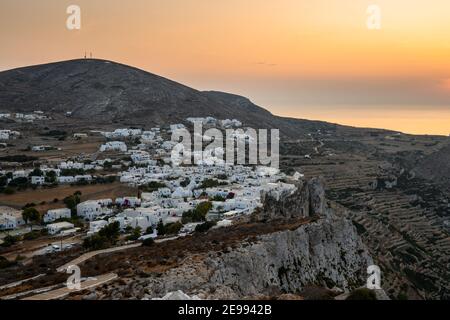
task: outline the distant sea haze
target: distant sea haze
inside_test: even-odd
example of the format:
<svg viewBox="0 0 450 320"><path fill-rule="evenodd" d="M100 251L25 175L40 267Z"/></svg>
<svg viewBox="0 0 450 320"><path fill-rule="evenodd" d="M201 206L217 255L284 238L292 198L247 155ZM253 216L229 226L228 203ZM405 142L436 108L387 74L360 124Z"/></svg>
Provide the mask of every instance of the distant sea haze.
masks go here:
<svg viewBox="0 0 450 320"><path fill-rule="evenodd" d="M376 128L393 130L411 134L438 135L450 136L450 106L382 106L370 105L368 106L353 106L349 107L343 106L307 106L295 107L285 106L268 108L271 112L277 115L312 120L321 120L329 122L358 127Z"/></svg>

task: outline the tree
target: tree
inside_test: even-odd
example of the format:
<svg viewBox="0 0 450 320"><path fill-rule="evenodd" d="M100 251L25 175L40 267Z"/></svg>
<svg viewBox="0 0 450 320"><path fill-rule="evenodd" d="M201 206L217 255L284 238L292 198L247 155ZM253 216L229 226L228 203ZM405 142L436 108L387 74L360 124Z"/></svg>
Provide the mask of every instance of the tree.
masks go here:
<svg viewBox="0 0 450 320"><path fill-rule="evenodd" d="M196 226L195 231L196 232L202 233L207 231L212 228L212 227L216 225L216 223L211 221L208 221L204 223Z"/></svg>
<svg viewBox="0 0 450 320"><path fill-rule="evenodd" d="M142 230L139 226L135 228L131 234L127 238L127 240L131 241L135 241L139 239L141 236Z"/></svg>
<svg viewBox="0 0 450 320"><path fill-rule="evenodd" d="M55 171L51 170L46 173L46 179L45 177L46 182L51 183L55 183L57 178L57 175Z"/></svg>
<svg viewBox="0 0 450 320"><path fill-rule="evenodd" d="M115 244L119 238L120 232L120 226L119 222L114 222L104 227L96 234L84 239L83 246L85 249L96 250L102 249Z"/></svg>
<svg viewBox="0 0 450 320"><path fill-rule="evenodd" d="M43 176L43 172L38 168L35 168L29 175L29 177L38 176Z"/></svg>
<svg viewBox="0 0 450 320"><path fill-rule="evenodd" d="M178 233L181 229L183 226L184 225L180 222L176 222L174 223L170 223L165 226L165 233L169 235L173 235L178 234Z"/></svg>
<svg viewBox="0 0 450 320"><path fill-rule="evenodd" d="M3 187L7 185L7 183L8 179L6 175L1 175L0 178L0 187Z"/></svg>
<svg viewBox="0 0 450 320"><path fill-rule="evenodd" d="M108 242L112 243L110 244L115 244L117 241L119 237L120 233L120 223L116 221L116 222L108 224L100 230L98 234L101 236L106 238Z"/></svg>
<svg viewBox="0 0 450 320"><path fill-rule="evenodd" d="M196 208L193 210L188 211L184 213L182 219L183 223L197 222L201 222L206 220L206 216L212 207L212 203L208 201L204 202L202 202L198 204Z"/></svg>
<svg viewBox="0 0 450 320"><path fill-rule="evenodd" d="M153 234L154 231L152 227L151 226L147 228L145 233L146 235L151 234Z"/></svg>
<svg viewBox="0 0 450 320"><path fill-rule="evenodd" d="M162 220L161 219L158 223L157 228L157 232L159 237L160 236L165 235L165 228L164 224Z"/></svg>
<svg viewBox="0 0 450 320"><path fill-rule="evenodd" d="M66 206L66 207L70 209L72 213L72 215L75 215L76 213L76 208L77 206L81 201L80 197L81 193L82 192L75 192L74 194L65 198L64 199L63 201Z"/></svg>
<svg viewBox="0 0 450 320"><path fill-rule="evenodd" d="M27 207L29 208L25 208L22 213L22 216L26 223L39 222L41 217L40 218L40 214L35 208L31 207ZM32 223L31 225L31 230L32 228Z"/></svg>

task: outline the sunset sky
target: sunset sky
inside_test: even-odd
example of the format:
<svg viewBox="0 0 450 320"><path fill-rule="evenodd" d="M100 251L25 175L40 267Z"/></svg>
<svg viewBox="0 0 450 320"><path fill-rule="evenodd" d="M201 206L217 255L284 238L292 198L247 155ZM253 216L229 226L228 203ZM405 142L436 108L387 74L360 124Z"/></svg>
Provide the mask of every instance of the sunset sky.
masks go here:
<svg viewBox="0 0 450 320"><path fill-rule="evenodd" d="M112 60L135 66L202 90L219 90L241 94L278 115L324 120L345 124L395 129L411 133L450 134L450 0L444 0L244 0L128 0L0 0L0 70L82 57L85 51L93 53L94 57ZM66 7L72 4L81 6L81 31L69 31L66 27ZM367 16L366 9L370 4L378 4L382 11L381 30L369 30L366 25Z"/></svg>

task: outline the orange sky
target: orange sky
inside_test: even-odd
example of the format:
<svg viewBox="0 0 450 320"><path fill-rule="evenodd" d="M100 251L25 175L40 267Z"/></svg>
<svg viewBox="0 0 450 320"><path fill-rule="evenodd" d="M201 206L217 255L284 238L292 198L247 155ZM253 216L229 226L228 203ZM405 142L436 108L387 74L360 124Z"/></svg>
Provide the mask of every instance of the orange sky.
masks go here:
<svg viewBox="0 0 450 320"><path fill-rule="evenodd" d="M344 121L350 124L383 127L411 132L450 134L449 125L431 121L426 124L411 119L412 114L419 116L419 109L450 121L450 98L450 1L446 0L267 0L229 0L225 1L203 0L69 0L1 0L0 7L0 70L21 66L81 57L85 50L94 52L94 57L109 59L136 66L200 89L215 89L242 94L277 114L307 118ZM69 4L78 4L82 11L82 27L80 31L70 31L65 28L66 9ZM377 32L366 28L366 10L369 4L378 4L382 11L382 29ZM387 121L373 115L372 111L394 112L399 121ZM362 117L353 117L349 110L356 110Z"/></svg>

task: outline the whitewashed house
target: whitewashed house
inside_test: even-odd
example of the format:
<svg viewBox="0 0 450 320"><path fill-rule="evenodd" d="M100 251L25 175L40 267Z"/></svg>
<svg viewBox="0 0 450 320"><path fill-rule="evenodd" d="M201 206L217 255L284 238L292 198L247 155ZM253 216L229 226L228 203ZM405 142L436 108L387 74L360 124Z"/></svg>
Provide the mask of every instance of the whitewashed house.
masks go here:
<svg viewBox="0 0 450 320"><path fill-rule="evenodd" d="M108 142L100 147L100 152L111 151L117 151L126 152L127 150L127 146L124 142L118 141L110 141L112 142Z"/></svg>
<svg viewBox="0 0 450 320"><path fill-rule="evenodd" d="M60 208L62 209L58 209L48 210L44 217L43 216L44 223L48 223L53 222L60 219L70 219L71 217L71 210L67 208Z"/></svg>
<svg viewBox="0 0 450 320"><path fill-rule="evenodd" d="M104 215L112 214L112 210L108 206L112 205L112 199L102 199L100 200L89 200L81 203L77 205L77 215L85 219L90 221L94 220L98 217Z"/></svg>
<svg viewBox="0 0 450 320"><path fill-rule="evenodd" d="M45 182L45 177L43 176L32 176L31 179L31 184L36 185L43 185Z"/></svg>
<svg viewBox="0 0 450 320"><path fill-rule="evenodd" d="M121 206L133 207L137 207L141 205L141 199L140 199L136 197L118 197L120 198L116 198L115 203L116 205Z"/></svg>
<svg viewBox="0 0 450 320"><path fill-rule="evenodd" d="M87 234L88 236L99 232L99 231L107 225L109 224L108 221L102 220L99 220L95 221L91 221L89 225L89 231Z"/></svg>
<svg viewBox="0 0 450 320"><path fill-rule="evenodd" d="M49 234L51 235L55 235L59 233L64 230L74 229L74 225L72 223L66 222L60 222L58 223L50 224L46 226L47 229Z"/></svg>
<svg viewBox="0 0 450 320"><path fill-rule="evenodd" d="M0 228L7 229L16 229L26 224L22 216L22 212L13 208L4 206L3 206L1 207L0 208L0 217L2 220L2 226L0 226Z"/></svg>

